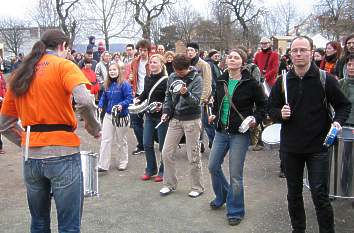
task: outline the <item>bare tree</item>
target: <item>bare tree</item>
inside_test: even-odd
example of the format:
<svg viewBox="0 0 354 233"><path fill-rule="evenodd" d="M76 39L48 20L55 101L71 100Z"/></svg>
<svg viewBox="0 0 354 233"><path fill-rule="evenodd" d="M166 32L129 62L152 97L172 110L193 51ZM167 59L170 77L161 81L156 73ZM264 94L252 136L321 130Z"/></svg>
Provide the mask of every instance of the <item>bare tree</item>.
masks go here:
<svg viewBox="0 0 354 233"><path fill-rule="evenodd" d="M66 36L70 37L70 46L72 46L76 36L79 27L77 19L73 16L74 6L78 5L79 0L55 0L56 5L56 9L59 19L61 29L62 29Z"/></svg>
<svg viewBox="0 0 354 233"><path fill-rule="evenodd" d="M134 17L135 21L139 24L142 30L143 34L143 38L151 40L151 27L153 20L159 16L168 6L174 3L173 0L127 0L128 4L129 4L134 7Z"/></svg>
<svg viewBox="0 0 354 233"><path fill-rule="evenodd" d="M171 12L171 24L175 25L176 27L176 31L178 39L182 40L183 42L187 43L191 42L194 36L196 27L201 17L200 16L196 11L189 6L185 5L177 5Z"/></svg>
<svg viewBox="0 0 354 233"><path fill-rule="evenodd" d="M59 19L54 0L39 0L37 5L35 7L30 13L30 17L41 27L55 27L59 26Z"/></svg>
<svg viewBox="0 0 354 233"><path fill-rule="evenodd" d="M14 53L17 56L20 50L21 46L24 46L25 34L26 23L23 21L18 20L13 18L5 18L1 20L0 21L0 36L3 41L5 44L7 51Z"/></svg>
<svg viewBox="0 0 354 233"><path fill-rule="evenodd" d="M278 19L277 21L283 26L282 30L285 35L289 35L291 28L295 22L298 14L299 14L296 9L297 9L295 5L294 0L287 0L284 2L285 1L278 3L277 9Z"/></svg>
<svg viewBox="0 0 354 233"><path fill-rule="evenodd" d="M229 7L233 14L234 14L235 20L236 21L238 21L241 26L243 30L242 32L243 38L245 40L249 39L250 30L249 29L250 24L254 24L254 23L257 19L264 11L265 10L261 7L257 8L254 3L256 1L252 0L219 0L219 4L225 5L225 6Z"/></svg>
<svg viewBox="0 0 354 233"><path fill-rule="evenodd" d="M279 15L275 14L273 11L269 10L268 12L268 10L262 15L261 20L261 21L263 33L264 34L269 37L283 33L281 31L281 25Z"/></svg>
<svg viewBox="0 0 354 233"><path fill-rule="evenodd" d="M217 28L216 26L218 36L221 42L220 47L220 49L223 49L230 48L233 36L233 23L231 20L231 12L230 8L225 5L220 5L218 1L219 0L215 0L211 2L212 6L212 10L211 13L214 17L213 18L217 25Z"/></svg>
<svg viewBox="0 0 354 233"><path fill-rule="evenodd" d="M127 4L125 0L87 0L89 4L88 5L89 12L92 17L87 17L89 22L93 22L89 25L97 31L103 34L107 50L109 50L109 43L110 39L115 38L130 38L128 35L132 34L131 30L129 29L133 27L132 13L131 15L129 11L131 10L127 9Z"/></svg>
<svg viewBox="0 0 354 233"><path fill-rule="evenodd" d="M328 38L338 40L342 36L354 30L353 11L353 0L320 0L318 5L315 6L315 9L317 9L317 19L319 27L322 32L326 33Z"/></svg>

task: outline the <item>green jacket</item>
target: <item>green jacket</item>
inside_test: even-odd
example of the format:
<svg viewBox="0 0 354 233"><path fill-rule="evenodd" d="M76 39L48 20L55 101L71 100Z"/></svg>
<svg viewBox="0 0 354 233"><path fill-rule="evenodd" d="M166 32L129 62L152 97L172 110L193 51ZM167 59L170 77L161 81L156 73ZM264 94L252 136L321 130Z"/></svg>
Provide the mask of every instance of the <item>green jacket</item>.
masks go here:
<svg viewBox="0 0 354 233"><path fill-rule="evenodd" d="M342 90L345 95L349 100L351 103L351 113L350 113L348 118L344 125L349 124L353 126L354 124L354 78L345 78L340 80L339 79L339 84Z"/></svg>

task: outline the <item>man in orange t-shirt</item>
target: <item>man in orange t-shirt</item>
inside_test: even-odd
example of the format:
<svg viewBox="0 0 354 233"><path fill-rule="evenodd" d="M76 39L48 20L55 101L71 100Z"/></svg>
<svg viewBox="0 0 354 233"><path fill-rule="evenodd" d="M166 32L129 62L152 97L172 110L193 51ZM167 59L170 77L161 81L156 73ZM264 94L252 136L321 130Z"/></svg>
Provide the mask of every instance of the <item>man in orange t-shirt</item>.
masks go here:
<svg viewBox="0 0 354 233"><path fill-rule="evenodd" d="M73 132L77 127L77 122L72 107L72 95L77 103L77 110L85 121L85 129L96 138L100 137L100 126L94 114L95 108L92 100L84 85L89 83L78 67L73 63L63 58L67 52L68 39L60 30L48 30L42 35L41 40L34 44L31 52L12 75L8 91L5 96L0 115L0 132L11 141L24 149L24 178L27 190L27 198L32 219L31 228L31 233L50 232L50 191L52 191L56 205L58 220L58 232L80 232L83 201L83 180L81 167L80 144L79 137ZM19 118L25 131L17 124Z"/></svg>

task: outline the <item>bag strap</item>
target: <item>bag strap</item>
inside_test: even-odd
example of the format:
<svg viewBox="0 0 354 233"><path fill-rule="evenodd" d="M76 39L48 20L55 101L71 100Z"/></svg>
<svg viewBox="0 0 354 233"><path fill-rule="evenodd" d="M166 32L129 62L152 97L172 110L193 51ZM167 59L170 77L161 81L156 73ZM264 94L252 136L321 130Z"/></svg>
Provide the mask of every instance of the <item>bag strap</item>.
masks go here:
<svg viewBox="0 0 354 233"><path fill-rule="evenodd" d="M269 60L272 53L271 51L268 56L264 67L262 71L262 75L264 75L265 74L266 70L268 67ZM263 72L264 70L265 72Z"/></svg>
<svg viewBox="0 0 354 233"><path fill-rule="evenodd" d="M242 121L245 119L242 115L238 110L232 101L232 100L229 94L227 85L226 84L225 82L224 85L224 90L225 94L228 98L230 104L236 113L238 114Z"/></svg>
<svg viewBox="0 0 354 233"><path fill-rule="evenodd" d="M161 82L168 78L168 76L164 76L160 78L154 85L151 89L148 96L147 102L149 103L150 99L151 96L153 92Z"/></svg>
<svg viewBox="0 0 354 233"><path fill-rule="evenodd" d="M327 96L326 95L326 91L325 86L326 88L326 80L327 74L326 76L326 71L319 69L320 75L320 81L323 88L324 94L324 104L328 113L330 119L333 120L334 112L334 110L332 106L328 102Z"/></svg>

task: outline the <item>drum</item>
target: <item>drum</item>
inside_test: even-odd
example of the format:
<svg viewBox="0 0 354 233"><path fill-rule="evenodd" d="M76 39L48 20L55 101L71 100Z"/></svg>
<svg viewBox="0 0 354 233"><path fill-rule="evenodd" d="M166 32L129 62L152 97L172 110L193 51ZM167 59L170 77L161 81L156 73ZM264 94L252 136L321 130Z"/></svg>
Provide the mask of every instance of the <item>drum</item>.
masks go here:
<svg viewBox="0 0 354 233"><path fill-rule="evenodd" d="M337 138L337 142L331 148L329 153L330 159L329 195L336 198L345 198L354 199L354 135L354 127L343 127L341 132L338 133ZM307 188L309 188L309 183L308 178L307 169L305 169L304 176L304 183Z"/></svg>
<svg viewBox="0 0 354 233"><path fill-rule="evenodd" d="M169 91L174 94L178 94L181 88L187 84L181 80L174 80L176 81L172 82L169 88Z"/></svg>
<svg viewBox="0 0 354 233"><path fill-rule="evenodd" d="M80 152L81 156L81 160L83 177L84 192L84 196L87 197L99 196L98 189L98 171L97 167L98 159L98 155L99 154L86 151L82 151Z"/></svg>
<svg viewBox="0 0 354 233"><path fill-rule="evenodd" d="M149 105L147 100L146 100L141 103L142 104L137 105L133 104L129 105L128 110L130 114L136 114L146 111L148 109Z"/></svg>
<svg viewBox="0 0 354 233"><path fill-rule="evenodd" d="M271 150L278 150L280 147L280 138L281 124L276 123L269 126L264 129L261 136L262 136L262 142L263 142L266 149Z"/></svg>

